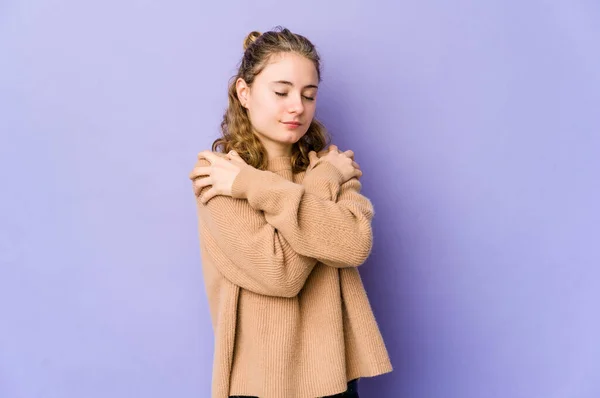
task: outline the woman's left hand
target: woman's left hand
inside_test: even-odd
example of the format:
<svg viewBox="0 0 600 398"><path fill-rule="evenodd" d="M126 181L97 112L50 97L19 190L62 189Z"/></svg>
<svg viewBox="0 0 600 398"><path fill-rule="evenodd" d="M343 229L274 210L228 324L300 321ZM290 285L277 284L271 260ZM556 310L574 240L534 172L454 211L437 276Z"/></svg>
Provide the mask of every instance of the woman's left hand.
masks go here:
<svg viewBox="0 0 600 398"><path fill-rule="evenodd" d="M212 198L218 195L231 196L233 183L235 179L243 167L250 167L246 163L235 151L230 151L224 158L210 151L204 151L198 154L198 159L205 159L210 162L210 166L199 167L195 167L190 174L190 179L192 179L196 196L199 196L204 187L211 186L200 199L204 205Z"/></svg>
<svg viewBox="0 0 600 398"><path fill-rule="evenodd" d="M325 149L317 153L313 151L310 152L309 155L310 162L309 169L312 169L317 161L322 157L326 156L329 152L334 151L340 152L336 145L330 145L328 149ZM354 153L352 150L348 150L343 152L346 156L352 159L352 164L355 169L360 170L360 166L354 159Z"/></svg>

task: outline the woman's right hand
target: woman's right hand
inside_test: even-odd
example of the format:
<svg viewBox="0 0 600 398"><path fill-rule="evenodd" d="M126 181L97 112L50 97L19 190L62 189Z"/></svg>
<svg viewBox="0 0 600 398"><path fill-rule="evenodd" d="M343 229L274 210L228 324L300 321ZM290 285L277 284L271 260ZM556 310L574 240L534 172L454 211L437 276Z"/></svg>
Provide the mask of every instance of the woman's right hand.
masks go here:
<svg viewBox="0 0 600 398"><path fill-rule="evenodd" d="M350 150L341 153L335 145L331 145L326 152L324 151L316 154L317 157L326 160L335 166L342 175L343 179L342 183L344 183L355 177L358 179L363 175L358 164L354 160L354 153Z"/></svg>

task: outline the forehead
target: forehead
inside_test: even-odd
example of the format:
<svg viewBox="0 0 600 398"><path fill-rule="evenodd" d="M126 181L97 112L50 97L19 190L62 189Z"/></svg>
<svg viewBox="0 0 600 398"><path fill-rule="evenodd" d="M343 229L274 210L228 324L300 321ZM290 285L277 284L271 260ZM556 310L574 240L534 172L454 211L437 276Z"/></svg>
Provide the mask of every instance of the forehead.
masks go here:
<svg viewBox="0 0 600 398"><path fill-rule="evenodd" d="M309 85L318 85L318 75L314 63L305 57L292 53L283 53L272 56L263 70L255 79L265 83L282 80L292 82L295 86L303 87Z"/></svg>

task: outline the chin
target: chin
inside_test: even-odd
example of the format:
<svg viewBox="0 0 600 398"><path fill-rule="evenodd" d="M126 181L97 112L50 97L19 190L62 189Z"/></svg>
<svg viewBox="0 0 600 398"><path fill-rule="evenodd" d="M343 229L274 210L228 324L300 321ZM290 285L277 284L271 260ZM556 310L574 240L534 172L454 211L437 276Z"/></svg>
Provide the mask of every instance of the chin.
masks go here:
<svg viewBox="0 0 600 398"><path fill-rule="evenodd" d="M278 141L283 143L290 144L294 144L300 140L304 134L299 134L294 132L288 131L286 131L278 137Z"/></svg>

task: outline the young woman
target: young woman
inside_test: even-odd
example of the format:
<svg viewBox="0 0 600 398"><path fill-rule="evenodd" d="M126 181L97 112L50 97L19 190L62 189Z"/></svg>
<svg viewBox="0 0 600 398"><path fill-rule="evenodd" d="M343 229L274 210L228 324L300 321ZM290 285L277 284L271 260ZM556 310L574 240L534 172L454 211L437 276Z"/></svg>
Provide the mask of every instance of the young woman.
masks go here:
<svg viewBox="0 0 600 398"><path fill-rule="evenodd" d="M320 80L320 60L314 45L303 36L280 28L262 34L252 31L245 40L243 57L237 74L229 85L229 104L222 122L222 136L213 143L212 151L201 152L191 175L197 202L203 271L215 337L212 388L212 398L236 396L274 398L358 397L357 379L391 372L392 366L357 269L367 259L372 247L371 221L374 213L371 202L360 193L360 170L352 151L340 152L334 145L323 151L328 139L325 129L315 118L316 97Z"/></svg>

